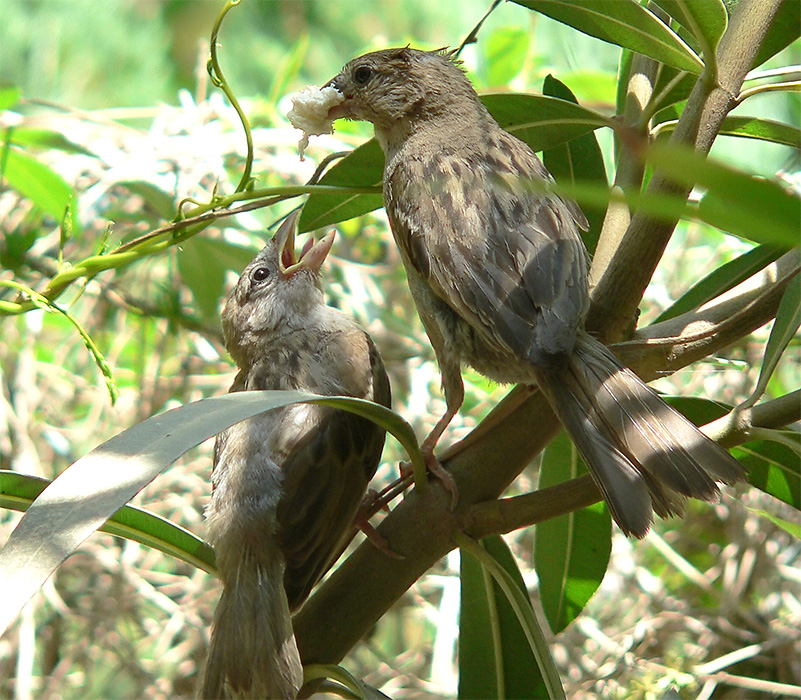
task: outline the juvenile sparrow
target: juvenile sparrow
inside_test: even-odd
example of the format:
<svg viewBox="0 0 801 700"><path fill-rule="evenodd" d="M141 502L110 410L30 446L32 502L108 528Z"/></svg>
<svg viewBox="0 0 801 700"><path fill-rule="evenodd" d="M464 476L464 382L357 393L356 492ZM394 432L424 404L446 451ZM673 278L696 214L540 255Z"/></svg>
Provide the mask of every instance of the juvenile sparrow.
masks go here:
<svg viewBox="0 0 801 700"><path fill-rule="evenodd" d="M588 255L578 231L587 223L577 204L546 193L541 185L552 178L530 147L501 128L485 108L453 54L445 51L424 52L406 47L369 53L351 61L326 85L339 91L344 99L329 110L328 117L370 121L385 155L384 204L407 274L411 292L438 359L448 410L422 445L428 455L464 400L461 365L469 365L495 382L538 384L582 455L618 524L626 534L645 536L655 511L662 516L682 513L685 496L711 500L719 492L715 480L730 483L743 479L742 465L672 409L583 328L588 308Z"/></svg>
<svg viewBox="0 0 801 700"><path fill-rule="evenodd" d="M345 411L312 404L298 404L267 412L234 425L217 436L212 497L206 513L209 539L215 550L223 589L215 614L211 642L200 697L295 698L302 681L301 663L293 634L290 612L299 607L345 545L355 516L380 459L386 433L374 423ZM294 233L297 217L294 213L283 223L273 239L244 270L224 309L222 320L225 343L239 370L230 391L298 390L327 395L348 395L390 405L389 381L373 341L353 320L324 303L318 274L334 240L333 231L316 243L308 242L297 261L294 255Z"/></svg>

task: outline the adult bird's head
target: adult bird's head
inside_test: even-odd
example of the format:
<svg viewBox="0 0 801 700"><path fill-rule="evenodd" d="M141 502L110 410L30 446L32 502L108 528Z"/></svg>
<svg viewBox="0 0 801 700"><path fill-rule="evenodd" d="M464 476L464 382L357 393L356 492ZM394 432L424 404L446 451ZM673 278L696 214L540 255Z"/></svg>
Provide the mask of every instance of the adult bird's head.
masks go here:
<svg viewBox="0 0 801 700"><path fill-rule="evenodd" d="M453 52L447 50L425 51L404 47L372 52L351 60L325 87L334 87L344 96L343 102L330 108L328 115L329 119L344 118L368 121L374 124L377 138L387 153L427 122L453 122L455 128L460 122L469 121L475 107L483 111L476 93Z"/></svg>

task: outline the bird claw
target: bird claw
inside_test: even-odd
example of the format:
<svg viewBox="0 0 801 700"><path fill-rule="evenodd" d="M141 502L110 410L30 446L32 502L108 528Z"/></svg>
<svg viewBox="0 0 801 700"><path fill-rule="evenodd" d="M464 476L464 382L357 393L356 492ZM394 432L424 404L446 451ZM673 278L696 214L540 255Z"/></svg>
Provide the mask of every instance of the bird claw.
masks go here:
<svg viewBox="0 0 801 700"><path fill-rule="evenodd" d="M432 452L424 452L424 459L427 470L434 477L439 480L443 487L451 496L450 511L455 510L459 497L458 488L455 480L452 474L444 468L440 462Z"/></svg>
<svg viewBox="0 0 801 700"><path fill-rule="evenodd" d="M370 524L369 519L374 513L381 509L389 511L388 502L384 498L385 491L380 493L373 489L370 489L354 519L354 526L363 532L366 538L381 552L393 558L401 560L406 558L395 552L390 548L387 540Z"/></svg>
<svg viewBox="0 0 801 700"><path fill-rule="evenodd" d="M405 560L404 556L396 552L391 549L387 540L366 520L356 523L357 527L362 531L367 539L380 551L390 557L399 560Z"/></svg>

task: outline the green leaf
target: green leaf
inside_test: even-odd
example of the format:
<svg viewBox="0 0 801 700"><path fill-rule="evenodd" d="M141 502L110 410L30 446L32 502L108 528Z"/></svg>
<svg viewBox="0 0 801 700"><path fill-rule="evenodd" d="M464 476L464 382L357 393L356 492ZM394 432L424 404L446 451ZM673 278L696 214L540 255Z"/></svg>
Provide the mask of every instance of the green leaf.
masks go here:
<svg viewBox="0 0 801 700"><path fill-rule="evenodd" d="M722 265L694 285L656 319L653 323L658 323L695 309L731 289L758 272L777 259L784 253L783 249L768 245L761 245Z"/></svg>
<svg viewBox="0 0 801 700"><path fill-rule="evenodd" d="M7 149L3 176L10 186L56 220L60 222L70 201L77 201L73 190L53 169L13 146Z"/></svg>
<svg viewBox="0 0 801 700"><path fill-rule="evenodd" d="M698 79L694 74L680 71L671 67L663 66L658 75L657 81L654 87L654 104L650 105L649 109L654 112L654 123L658 124L667 121L677 119L680 115L683 107Z"/></svg>
<svg viewBox="0 0 801 700"><path fill-rule="evenodd" d="M752 485L801 511L801 468L797 452L786 444L772 440L761 440L749 442L732 449L732 453L748 469L748 481ZM798 434L791 431L785 431L790 439L798 440Z"/></svg>
<svg viewBox="0 0 801 700"><path fill-rule="evenodd" d="M753 512L767 519L780 528L797 539L801 539L801 525L798 523L785 520L763 510L749 509Z"/></svg>
<svg viewBox="0 0 801 700"><path fill-rule="evenodd" d="M150 182L137 180L123 180L115 183L142 197L147 205L160 217L166 220L171 220L176 214L177 209L173 197L162 190Z"/></svg>
<svg viewBox="0 0 801 700"><path fill-rule="evenodd" d="M25 128L18 127L13 130L11 137L11 142L19 146L45 148L60 150L69 153L87 155L93 157L98 157L92 151L66 138L63 134L48 130Z"/></svg>
<svg viewBox="0 0 801 700"><path fill-rule="evenodd" d="M321 685L314 685L315 693L321 693L354 700L392 700L387 696L377 689L356 678L342 666L319 664L308 664L303 666L303 684L322 681Z"/></svg>
<svg viewBox="0 0 801 700"><path fill-rule="evenodd" d="M21 92L19 88L15 86L8 87L4 87L0 88L0 111L9 109L17 103L21 95Z"/></svg>
<svg viewBox="0 0 801 700"><path fill-rule="evenodd" d="M405 420L385 407L363 400L347 397L325 397L302 392L246 391L200 400L147 419L110 439L74 463L49 485L29 508L0 552L0 590L5 591L0 603L0 636L26 602L69 555L113 514L184 452L238 422L268 410L300 402L310 402L348 410L380 424L396 437L410 454L417 478L425 469L413 429Z"/></svg>
<svg viewBox="0 0 801 700"><path fill-rule="evenodd" d="M383 198L381 194L311 194L304 206L299 221L299 232L305 232L360 216L383 206ZM383 178L384 157L380 147L374 138L360 146L325 173L317 184L356 187L380 185Z"/></svg>
<svg viewBox="0 0 801 700"><path fill-rule="evenodd" d="M737 409L742 409L754 405L765 392L771 376L788 345L796 336L801 325L801 276L796 275L788 284L782 297L773 326L771 330L763 359L757 384L753 392Z"/></svg>
<svg viewBox="0 0 801 700"><path fill-rule="evenodd" d="M799 20L801 13L801 0L782 0L751 67L753 69L762 64L801 37L801 24Z"/></svg>
<svg viewBox="0 0 801 700"><path fill-rule="evenodd" d="M196 236L181 244L177 254L178 268L184 283L189 287L201 313L206 318L210 319L219 317L218 303L224 291L225 272L230 269L239 273L258 252L252 248L236 245L220 239L209 239Z"/></svg>
<svg viewBox="0 0 801 700"><path fill-rule="evenodd" d="M511 606L524 633L529 646L533 653L545 684L548 698L561 699L565 697L559 676L542 630L535 615L525 587L521 588L518 580L509 573L494 556L477 542L460 532L455 532L454 539L461 551L467 553L477 559L500 587Z"/></svg>
<svg viewBox="0 0 801 700"><path fill-rule="evenodd" d="M724 3L720 0L654 0L660 7L694 36L701 46L706 46L713 51L717 49L718 44L728 24L728 15Z"/></svg>
<svg viewBox="0 0 801 700"><path fill-rule="evenodd" d="M719 134L727 136L756 139L801 149L801 128L772 120L748 116L731 116L724 119ZM672 132L675 127L677 119L661 122L659 130L660 134Z"/></svg>
<svg viewBox="0 0 801 700"><path fill-rule="evenodd" d="M503 86L509 84L520 71L529 49L531 33L522 27L500 27L492 32L480 45L486 66L484 70L484 79L489 86Z"/></svg>
<svg viewBox="0 0 801 700"><path fill-rule="evenodd" d="M478 560L463 550L461 558L461 603L459 631L459 686L458 697L472 700L502 698L525 698L546 697L546 688L520 623L506 596ZM525 584L512 554L500 536L493 536L482 540L481 545L509 574L521 592L527 595Z"/></svg>
<svg viewBox="0 0 801 700"><path fill-rule="evenodd" d="M573 183L577 181L592 182L608 185L602 153L596 137L592 131L566 143L543 151L543 162L556 181ZM590 254L594 253L605 215L605 207L585 207L584 212L589 223L589 231L584 233L583 237ZM543 94L567 101L577 103L575 96L565 85L549 74L545 79L543 87Z"/></svg>
<svg viewBox="0 0 801 700"><path fill-rule="evenodd" d="M786 145L795 148L801 148L801 129L795 126L773 120L747 116L730 116L723 120L720 132L722 135L735 136L758 139L765 141Z"/></svg>
<svg viewBox="0 0 801 700"><path fill-rule="evenodd" d="M646 157L647 162L675 181L686 186L699 186L707 190L698 209L698 214L701 219L721 229L750 240L793 248L798 242L798 221L801 199L777 182L758 178L720 163L707 159L704 155L683 147L658 142L649 147Z"/></svg>
<svg viewBox="0 0 801 700"><path fill-rule="evenodd" d="M655 59L668 65L697 74L701 73L704 66L698 56L681 38L645 7L632 0L514 0L518 4L539 12L589 35Z"/></svg>
<svg viewBox="0 0 801 700"><path fill-rule="evenodd" d="M551 148L589 133L600 127L612 125L610 120L602 114L580 106L573 101L545 96L522 94L487 94L480 98L500 126L525 142L535 151Z"/></svg>
<svg viewBox="0 0 801 700"><path fill-rule="evenodd" d="M310 43L310 35L305 31L294 43L283 59L274 76L267 99L269 103L275 105L287 91L289 85L299 74L303 66L303 62L307 55Z"/></svg>
<svg viewBox="0 0 801 700"><path fill-rule="evenodd" d="M187 530L158 515L137 507L126 505L101 526L98 530L134 541L167 554L216 575L216 564L213 549L201 539ZM0 470L0 507L18 511L25 512L31 504L51 482L49 480L12 471Z"/></svg>
<svg viewBox="0 0 801 700"><path fill-rule="evenodd" d="M554 634L558 633L580 614L602 581L608 566L611 549L611 518L603 502L538 524L535 529L535 568L540 581L540 593L544 611ZM541 467L539 488L545 488L586 473L586 468L569 438L563 431L545 450Z"/></svg>

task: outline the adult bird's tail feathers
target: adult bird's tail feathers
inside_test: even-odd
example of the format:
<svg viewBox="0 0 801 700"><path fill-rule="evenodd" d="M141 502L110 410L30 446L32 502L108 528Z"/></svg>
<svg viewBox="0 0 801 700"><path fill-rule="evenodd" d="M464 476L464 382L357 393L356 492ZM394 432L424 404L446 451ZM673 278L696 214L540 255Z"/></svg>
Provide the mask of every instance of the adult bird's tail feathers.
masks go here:
<svg viewBox="0 0 801 700"><path fill-rule="evenodd" d="M540 384L560 420L583 457L615 520L626 534L643 537L649 529L654 512L663 517L682 514L687 496L712 501L720 494L716 481L730 484L745 478L744 469L731 455L703 434L687 419L669 406L630 370L624 367L607 347L583 332L578 335L575 349L557 369L542 372Z"/></svg>
<svg viewBox="0 0 801 700"><path fill-rule="evenodd" d="M303 673L293 631L286 594L283 587L283 560L277 548L265 557L263 542L259 548L259 554L254 554L243 542L241 551L234 562L220 562L220 569L224 576L224 587L215 611L212 635L200 695L204 699L231 697L246 698L295 699L302 683Z"/></svg>

